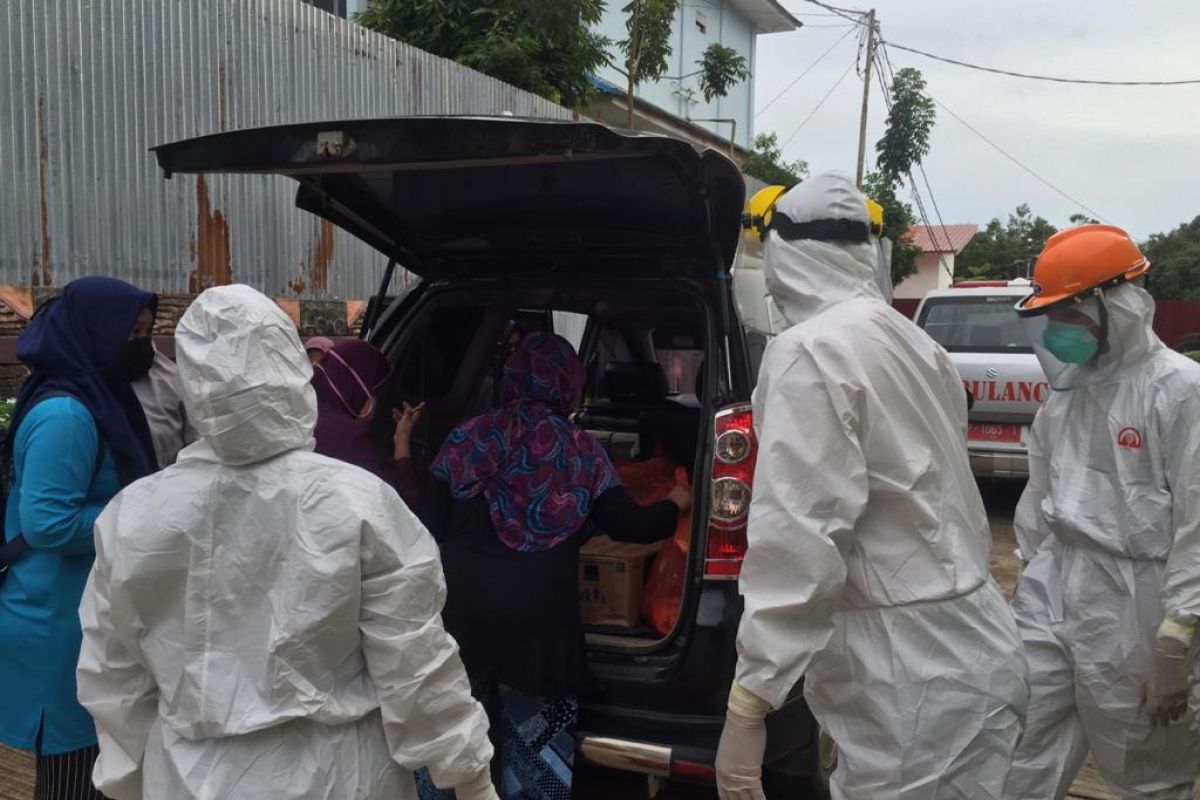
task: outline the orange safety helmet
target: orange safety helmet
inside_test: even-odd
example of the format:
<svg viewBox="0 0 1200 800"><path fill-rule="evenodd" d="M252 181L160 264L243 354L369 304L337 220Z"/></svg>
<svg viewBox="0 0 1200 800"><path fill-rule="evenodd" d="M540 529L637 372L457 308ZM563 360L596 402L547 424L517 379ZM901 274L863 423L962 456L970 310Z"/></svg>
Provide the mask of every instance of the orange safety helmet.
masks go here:
<svg viewBox="0 0 1200 800"><path fill-rule="evenodd" d="M1045 312L1057 304L1081 300L1097 291L1137 279L1148 271L1150 263L1125 231L1110 225L1090 224L1075 227L1059 232L1049 238L1035 265L1032 294L1022 299L1017 305L1017 312L1024 316L1031 316Z"/></svg>

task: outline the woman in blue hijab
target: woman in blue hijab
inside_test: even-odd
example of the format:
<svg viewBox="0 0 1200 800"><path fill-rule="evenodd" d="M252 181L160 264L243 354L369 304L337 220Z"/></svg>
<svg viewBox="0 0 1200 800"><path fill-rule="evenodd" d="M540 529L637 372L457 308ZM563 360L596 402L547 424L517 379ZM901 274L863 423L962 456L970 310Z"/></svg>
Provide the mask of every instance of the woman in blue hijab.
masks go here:
<svg viewBox="0 0 1200 800"><path fill-rule="evenodd" d="M147 372L153 360L151 338L157 297L113 278L91 277L70 282L61 296L42 305L18 340L17 356L31 371L19 394L0 458L9 489L5 521L5 562L11 562L0 589L0 743L36 753L36 799L65 800L101 797L91 786L91 769L97 753L94 723L76 699L75 673L81 641L78 607L94 559L93 522L118 490L155 470L155 460L147 423L130 383Z"/></svg>

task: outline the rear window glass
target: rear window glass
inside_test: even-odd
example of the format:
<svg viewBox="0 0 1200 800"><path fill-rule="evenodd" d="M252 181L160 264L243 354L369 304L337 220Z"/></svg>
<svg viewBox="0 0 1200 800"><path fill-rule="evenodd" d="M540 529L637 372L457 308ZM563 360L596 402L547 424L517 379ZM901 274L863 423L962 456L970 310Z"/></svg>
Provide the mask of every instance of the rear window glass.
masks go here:
<svg viewBox="0 0 1200 800"><path fill-rule="evenodd" d="M656 349L656 357L663 369L667 379L668 395L675 396L698 395L698 380L705 355L703 350L663 349Z"/></svg>
<svg viewBox="0 0 1200 800"><path fill-rule="evenodd" d="M1032 348L1018 317L1013 308L1018 298L1006 295L940 298L926 302L918 323L933 339L951 352L1032 352Z"/></svg>

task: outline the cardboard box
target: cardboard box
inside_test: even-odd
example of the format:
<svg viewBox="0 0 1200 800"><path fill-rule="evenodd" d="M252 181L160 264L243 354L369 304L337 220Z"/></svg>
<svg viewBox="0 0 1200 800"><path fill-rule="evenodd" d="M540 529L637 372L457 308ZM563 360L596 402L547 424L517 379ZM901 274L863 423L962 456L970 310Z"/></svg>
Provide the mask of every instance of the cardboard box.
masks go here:
<svg viewBox="0 0 1200 800"><path fill-rule="evenodd" d="M644 544L628 544L616 542L606 536L596 536L584 544L580 552L579 579L579 598L584 625L633 626L640 623L639 607L642 591L646 561L658 551L662 543Z"/></svg>

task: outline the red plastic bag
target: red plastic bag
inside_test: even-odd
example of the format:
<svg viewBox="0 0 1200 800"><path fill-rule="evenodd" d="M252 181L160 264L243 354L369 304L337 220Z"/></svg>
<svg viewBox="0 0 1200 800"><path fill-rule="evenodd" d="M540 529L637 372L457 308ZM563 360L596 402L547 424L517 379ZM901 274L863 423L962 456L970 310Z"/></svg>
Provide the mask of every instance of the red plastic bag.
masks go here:
<svg viewBox="0 0 1200 800"><path fill-rule="evenodd" d="M640 461L614 461L614 466L624 486L632 498L640 504L649 504L665 499L675 485L676 481L675 473L678 466L668 455L661 453L651 458Z"/></svg>
<svg viewBox="0 0 1200 800"><path fill-rule="evenodd" d="M674 537L664 544L658 553L644 583L640 606L641 615L662 635L669 634L678 617L686 576L687 558L691 532L691 512L680 513ZM615 463L615 467L631 497L641 504L649 504L666 498L676 484L689 486L686 471L664 453L644 461Z"/></svg>
<svg viewBox="0 0 1200 800"><path fill-rule="evenodd" d="M673 628L678 619L685 580L688 555L686 548L679 545L678 536L665 543L656 556L645 582L639 607L642 615L661 635L667 635Z"/></svg>

